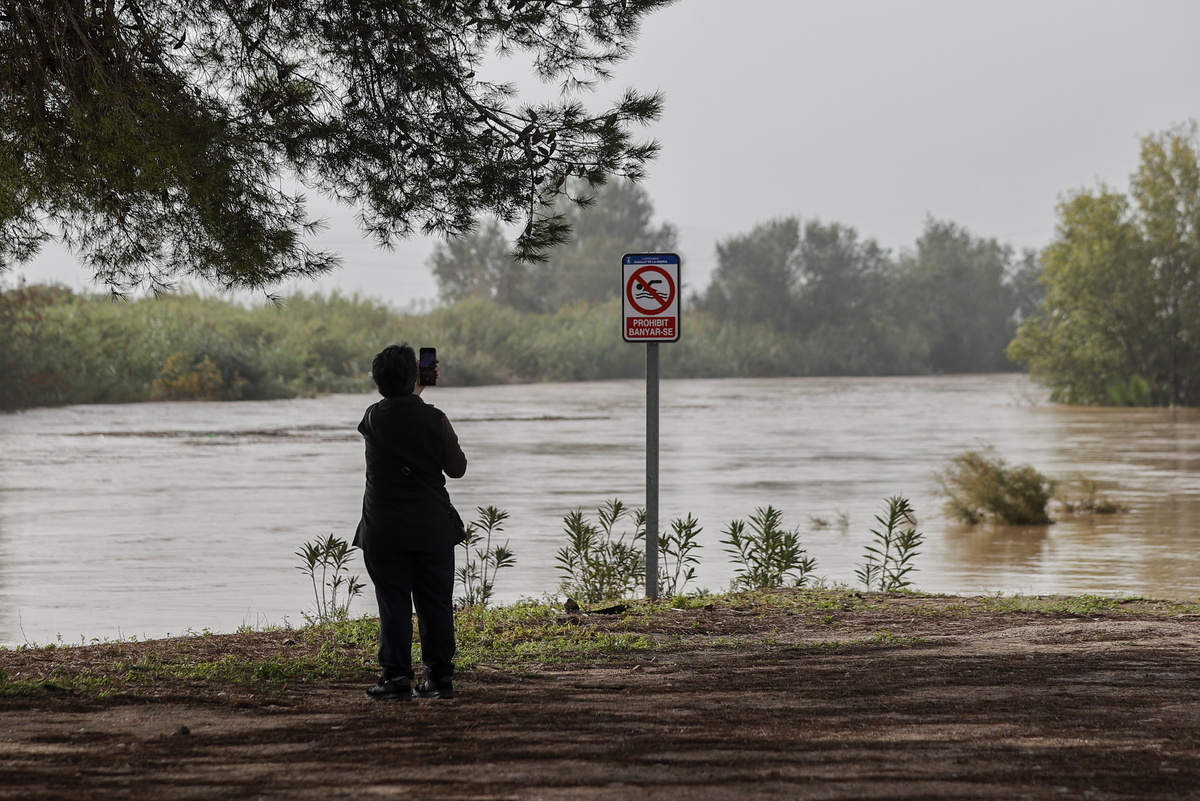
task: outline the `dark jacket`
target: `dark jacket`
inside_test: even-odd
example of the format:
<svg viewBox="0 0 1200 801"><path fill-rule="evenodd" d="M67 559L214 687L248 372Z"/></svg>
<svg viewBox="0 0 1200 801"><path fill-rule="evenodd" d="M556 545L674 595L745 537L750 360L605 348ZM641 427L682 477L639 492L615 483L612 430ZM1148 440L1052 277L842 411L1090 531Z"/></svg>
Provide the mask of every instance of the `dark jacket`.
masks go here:
<svg viewBox="0 0 1200 801"><path fill-rule="evenodd" d="M372 552L421 551L437 550L454 544L457 531L447 506L451 502L445 487L445 476L459 478L465 474L467 461L459 445L457 436L444 413L413 395L394 398L385 398L369 407L358 427L365 440L366 478L362 515L354 540L355 545ZM425 487L401 471L406 466L418 476Z"/></svg>

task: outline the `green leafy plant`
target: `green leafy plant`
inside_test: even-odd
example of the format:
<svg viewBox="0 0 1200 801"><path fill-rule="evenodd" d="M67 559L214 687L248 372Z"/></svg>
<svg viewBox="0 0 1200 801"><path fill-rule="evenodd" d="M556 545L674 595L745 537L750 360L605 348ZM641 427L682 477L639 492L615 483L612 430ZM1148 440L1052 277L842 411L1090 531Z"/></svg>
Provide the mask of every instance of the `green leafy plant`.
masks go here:
<svg viewBox="0 0 1200 801"><path fill-rule="evenodd" d="M686 585L695 578L695 566L700 562L694 551L700 547L697 540L703 529L693 515L689 514L686 519L678 518L671 521L670 530L660 533L658 540L659 560L659 570L658 585L660 595L668 597L682 594Z"/></svg>
<svg viewBox="0 0 1200 801"><path fill-rule="evenodd" d="M1010 467L990 449L982 451L969 451L952 458L947 467L936 476L943 491L948 497L946 509L950 515L970 525L987 521L1017 525L1036 525L1053 523L1046 510L1055 488L1055 483L1030 465Z"/></svg>
<svg viewBox="0 0 1200 801"><path fill-rule="evenodd" d="M307 542L295 554L301 558L302 564L296 567L311 578L316 606L312 615L305 613L305 619L310 625L345 620L349 617L349 608L353 599L361 594L364 584L355 576L349 575L349 562L354 546L331 534L326 537Z"/></svg>
<svg viewBox="0 0 1200 801"><path fill-rule="evenodd" d="M477 507L477 518L466 526L467 537L461 545L465 552L464 562L456 571L457 580L464 590L459 602L461 607L485 606L491 601L494 591L495 578L499 570L516 565L515 556L508 546L508 539L502 544L493 545L493 536L503 530L503 522L509 518L509 513L493 506Z"/></svg>
<svg viewBox="0 0 1200 801"><path fill-rule="evenodd" d="M644 538L645 510L628 508L617 498L601 504L596 513L596 524L578 508L563 517L564 529L569 544L559 549L556 559L563 577L561 588L564 593L582 603L594 603L626 597L644 585L646 564L643 549L638 545ZM617 524L624 520L632 521L633 530L616 531Z"/></svg>
<svg viewBox="0 0 1200 801"><path fill-rule="evenodd" d="M887 500L886 516L875 516L881 528L870 530L874 538L873 544L867 546L863 566L856 571L856 575L867 591L891 592L905 589L913 585L906 576L914 569L912 561L918 554L925 535L917 531L914 513L909 501L898 495Z"/></svg>
<svg viewBox="0 0 1200 801"><path fill-rule="evenodd" d="M771 506L756 509L748 525L743 520L734 520L728 524L721 542L727 546L725 550L733 555L738 566L732 589L772 589L782 587L790 581L790 586L803 587L816 564L815 559L805 556L805 550L800 547L798 531L782 529L782 512Z"/></svg>

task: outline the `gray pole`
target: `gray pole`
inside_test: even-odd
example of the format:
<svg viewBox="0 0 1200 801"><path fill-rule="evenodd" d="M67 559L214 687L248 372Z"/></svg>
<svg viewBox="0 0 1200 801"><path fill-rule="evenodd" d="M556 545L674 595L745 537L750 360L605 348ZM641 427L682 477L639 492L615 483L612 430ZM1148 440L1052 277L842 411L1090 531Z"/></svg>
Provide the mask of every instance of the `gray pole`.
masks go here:
<svg viewBox="0 0 1200 801"><path fill-rule="evenodd" d="M659 371L657 342L647 342L646 358L646 521L645 526L646 548L646 598L656 600L658 596L659 452Z"/></svg>

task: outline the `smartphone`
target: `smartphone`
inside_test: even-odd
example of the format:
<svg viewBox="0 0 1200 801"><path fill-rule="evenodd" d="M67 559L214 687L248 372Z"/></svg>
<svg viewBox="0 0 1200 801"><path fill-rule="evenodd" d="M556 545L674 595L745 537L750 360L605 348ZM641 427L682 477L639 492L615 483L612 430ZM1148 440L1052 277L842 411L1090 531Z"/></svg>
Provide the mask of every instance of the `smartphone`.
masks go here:
<svg viewBox="0 0 1200 801"><path fill-rule="evenodd" d="M429 348L423 347L419 349L418 372L418 380L421 385L426 386L432 386L436 385L437 372L437 357L435 348Z"/></svg>

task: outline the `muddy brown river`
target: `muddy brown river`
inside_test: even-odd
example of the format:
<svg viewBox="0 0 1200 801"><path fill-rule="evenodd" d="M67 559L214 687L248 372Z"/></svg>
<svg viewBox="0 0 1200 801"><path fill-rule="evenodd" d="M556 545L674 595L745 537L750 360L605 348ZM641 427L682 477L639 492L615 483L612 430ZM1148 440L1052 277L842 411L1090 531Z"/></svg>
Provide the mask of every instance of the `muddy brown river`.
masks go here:
<svg viewBox="0 0 1200 801"><path fill-rule="evenodd" d="M720 541L726 524L770 503L783 511L827 584L852 584L886 497L900 494L912 501L927 539L912 577L920 590L959 593L1113 593L1186 599L1200 596L1200 414L1196 410L1075 408L1049 404L1044 391L1019 375L937 377L664 381L661 388L661 514L664 522L691 513L704 527L696 588L724 590L735 569ZM293 553L303 542L331 533L350 538L360 509L363 459L356 423L372 396L339 395L291 401L77 406L0 415L0 644L69 642L297 623L312 605L311 589ZM450 415L471 463L466 478L451 483L455 502L465 514L490 503L510 512L506 532L518 565L500 574L496 594L502 602L554 593L560 579L554 555L564 543L560 518L574 508L592 509L609 498L644 504L644 382L615 382L431 389L425 397ZM945 518L934 475L954 455L989 445L1009 463L1027 463L1065 483L1083 475L1132 508L1126 515L1059 517L1051 527L963 527ZM371 612L369 591L351 611Z"/></svg>

